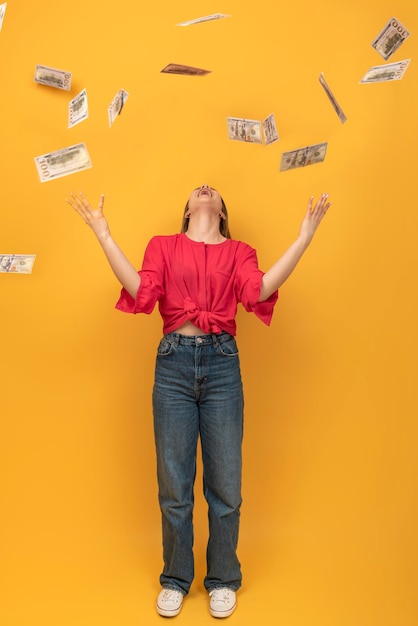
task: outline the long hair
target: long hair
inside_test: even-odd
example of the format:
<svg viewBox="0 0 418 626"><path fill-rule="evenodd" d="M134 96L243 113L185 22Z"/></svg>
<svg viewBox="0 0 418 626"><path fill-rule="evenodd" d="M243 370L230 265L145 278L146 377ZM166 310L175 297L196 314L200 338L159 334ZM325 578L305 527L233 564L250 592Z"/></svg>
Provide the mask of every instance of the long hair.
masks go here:
<svg viewBox="0 0 418 626"><path fill-rule="evenodd" d="M221 235L231 240L231 234L229 228L228 212L224 201L221 196L222 210L225 216L225 219L220 218L220 224L219 228ZM184 233L188 230L189 222L189 217L185 217L189 209L189 205L187 201L184 211L182 221L180 233Z"/></svg>

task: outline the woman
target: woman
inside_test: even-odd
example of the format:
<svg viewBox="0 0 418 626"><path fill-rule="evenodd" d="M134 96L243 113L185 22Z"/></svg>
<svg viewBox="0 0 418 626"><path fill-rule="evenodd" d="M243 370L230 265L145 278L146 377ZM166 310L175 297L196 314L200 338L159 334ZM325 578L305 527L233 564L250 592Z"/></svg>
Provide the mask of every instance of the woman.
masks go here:
<svg viewBox="0 0 418 626"><path fill-rule="evenodd" d="M160 577L162 589L157 600L157 613L168 617L178 615L194 577L192 516L197 442L200 435L202 453L205 497L208 503L209 537L207 548L207 572L204 583L210 598L209 608L212 616L222 618L231 615L236 606L236 592L241 585L241 568L236 554L241 500L241 450L243 426L243 397L238 352L235 340L236 328L235 319L238 302L266 323L270 323L279 288L294 270L330 205L326 193L314 205L311 197L297 239L265 274L259 269L255 250L245 243L230 238L227 209L219 192L205 184L192 192L186 205L180 234L153 237L147 246L141 271L137 271L114 241L103 212L104 195L95 211L84 195L71 193L67 201L93 230L122 289L116 308L129 313L151 313L157 302L163 321L163 337L158 345L153 393L153 406L159 497L162 519L164 569Z"/></svg>

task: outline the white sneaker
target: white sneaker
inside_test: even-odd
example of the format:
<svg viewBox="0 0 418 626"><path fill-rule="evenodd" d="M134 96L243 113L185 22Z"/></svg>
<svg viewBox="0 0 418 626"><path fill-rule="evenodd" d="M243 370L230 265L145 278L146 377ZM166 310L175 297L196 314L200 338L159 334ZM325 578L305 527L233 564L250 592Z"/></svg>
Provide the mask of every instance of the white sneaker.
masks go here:
<svg viewBox="0 0 418 626"><path fill-rule="evenodd" d="M210 599L210 613L213 617L220 618L224 618L230 616L236 608L236 594L234 590L226 587L222 588L216 588L209 593Z"/></svg>
<svg viewBox="0 0 418 626"><path fill-rule="evenodd" d="M157 611L161 616L168 617L173 617L179 614L181 609L184 595L179 591L167 588L163 588L158 596L156 605Z"/></svg>

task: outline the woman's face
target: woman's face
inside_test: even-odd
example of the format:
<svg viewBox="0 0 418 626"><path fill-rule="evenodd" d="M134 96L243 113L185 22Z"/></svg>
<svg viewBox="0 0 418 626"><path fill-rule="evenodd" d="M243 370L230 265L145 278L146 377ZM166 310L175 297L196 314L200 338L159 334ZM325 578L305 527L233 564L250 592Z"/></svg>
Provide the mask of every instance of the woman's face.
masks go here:
<svg viewBox="0 0 418 626"><path fill-rule="evenodd" d="M213 208L214 212L218 213L222 208L222 200L220 195L217 190L207 185L203 185L195 189L194 189L189 198L188 205L189 210L193 212L197 209L202 206L209 207Z"/></svg>

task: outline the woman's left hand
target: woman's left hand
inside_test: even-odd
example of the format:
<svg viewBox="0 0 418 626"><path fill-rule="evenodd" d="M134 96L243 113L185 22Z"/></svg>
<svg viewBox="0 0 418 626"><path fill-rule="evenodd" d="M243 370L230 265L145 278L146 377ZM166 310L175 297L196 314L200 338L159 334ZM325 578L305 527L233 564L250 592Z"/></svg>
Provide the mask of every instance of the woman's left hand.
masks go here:
<svg viewBox="0 0 418 626"><path fill-rule="evenodd" d="M328 199L328 194L323 193L314 206L313 201L313 195L310 199L308 203L307 211L301 225L300 232L300 236L304 238L309 243L313 237L321 221L332 203Z"/></svg>

